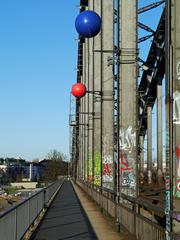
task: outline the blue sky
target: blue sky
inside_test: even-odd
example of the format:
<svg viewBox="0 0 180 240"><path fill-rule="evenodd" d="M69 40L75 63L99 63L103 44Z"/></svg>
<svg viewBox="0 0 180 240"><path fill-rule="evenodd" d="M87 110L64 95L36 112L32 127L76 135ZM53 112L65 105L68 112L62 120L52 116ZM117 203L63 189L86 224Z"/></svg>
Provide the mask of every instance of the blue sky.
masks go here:
<svg viewBox="0 0 180 240"><path fill-rule="evenodd" d="M159 22L161 14L163 10L164 6L164 4L147 12L146 12L139 15L139 21L151 27L151 29L156 30L156 28ZM157 133L157 117L156 113L157 109L157 104L155 103L152 113L152 126L153 124L152 130L152 134L153 142L152 140L153 159L157 159L157 137L156 139ZM151 44L152 38L150 39L140 44L139 43L139 47L140 57L144 60L146 60L147 55ZM165 139L166 135L165 126L165 104L163 104L163 124L162 128L163 134L163 146L165 146ZM156 1L153 0L149 0L143 1L145 0L139 0L139 7L142 7L152 3ZM139 37L145 36L151 34L143 30L139 29ZM147 138L145 138L145 150L144 148L145 156L145 161L147 158ZM165 103L165 81L163 81L163 97L162 101ZM165 148L163 148L163 158L165 161Z"/></svg>
<svg viewBox="0 0 180 240"><path fill-rule="evenodd" d="M20 157L29 160L36 158L42 159L53 148L68 154L69 148L69 128L68 123L70 90L72 85L76 80L77 44L77 34L74 27L74 22L79 10L77 6L79 5L79 0L0 0L0 157ZM144 23L149 24L155 29L158 19L159 12L162 8L162 6L146 14L142 14L140 18ZM148 53L148 43L142 43L140 53ZM139 6L144 5L145 0L139 0ZM146 59L146 54L143 54L141 58ZM154 2L150 0L147 0L146 4ZM157 21L154 20L156 15Z"/></svg>
<svg viewBox="0 0 180 240"><path fill-rule="evenodd" d="M79 1L73 0L64 1L54 0L1 0L0 3L0 156L21 157L30 160L34 158L43 158L49 151L54 148L68 154L69 146L69 129L68 125L69 103L69 97L71 85L76 81L76 74L77 46L77 35L74 26L74 20L79 11L77 6Z"/></svg>

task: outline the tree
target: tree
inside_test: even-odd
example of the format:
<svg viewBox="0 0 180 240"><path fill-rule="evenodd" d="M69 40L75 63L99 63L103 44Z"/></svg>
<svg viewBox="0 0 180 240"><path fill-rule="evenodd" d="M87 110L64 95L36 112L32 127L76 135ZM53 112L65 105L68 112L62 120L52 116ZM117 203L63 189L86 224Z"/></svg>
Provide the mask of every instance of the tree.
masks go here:
<svg viewBox="0 0 180 240"><path fill-rule="evenodd" d="M61 152L58 151L54 149L55 150L51 150L47 155L46 160L47 158L47 163L45 168L43 172L43 179L48 182L56 181L59 176L63 176L68 174L68 167L67 156Z"/></svg>
<svg viewBox="0 0 180 240"><path fill-rule="evenodd" d="M57 149L54 149L52 150L48 153L46 158L49 160L60 161L67 161L67 156L61 152L56 150Z"/></svg>

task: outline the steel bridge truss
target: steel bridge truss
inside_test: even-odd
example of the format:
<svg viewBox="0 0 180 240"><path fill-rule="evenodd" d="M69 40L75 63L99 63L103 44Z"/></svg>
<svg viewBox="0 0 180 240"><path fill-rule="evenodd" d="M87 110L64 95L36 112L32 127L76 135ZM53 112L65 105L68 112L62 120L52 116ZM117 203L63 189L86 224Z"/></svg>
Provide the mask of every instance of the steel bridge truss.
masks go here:
<svg viewBox="0 0 180 240"><path fill-rule="evenodd" d="M135 40L139 47L142 42L152 40L147 59L143 61L138 52L138 48L134 45L124 48L123 38L122 34L124 25L120 23L121 9L128 0L113 0L113 34L113 46L108 49L103 47L105 43L103 37L104 26L98 39L85 39L79 36L78 43L77 82L87 83L92 96L81 100L77 99L72 112L70 113L71 139L71 150L72 172L75 181L79 184L88 187L101 194L110 195L115 204L115 223L120 226L122 219L118 205L125 206L136 216L140 216L146 222L151 222L152 229L158 229L156 239L179 239L180 233L179 217L180 213L180 195L177 189L180 181L174 160L180 161L180 133L178 116L180 120L180 88L178 80L180 55L175 53L176 47L176 42L174 25L175 21L174 14L180 6L178 0L170 1L157 1L136 10L137 16L162 5L164 9L160 17L156 30L141 22L136 21L136 26L149 33ZM142 75L137 79L137 83L130 92L135 95L133 99L135 106L133 121L125 122L127 118L123 118L125 100L124 92L128 86L124 80L125 72L132 68L138 72L138 68L141 68ZM153 168L152 153L152 110L156 104L157 110L157 133L157 160L155 169ZM102 0L97 3L93 0L80 0L80 12L89 9L96 11L103 17ZM162 103L166 111L166 160L163 162L162 143L164 137L162 133ZM105 131L108 127L105 117L109 118L107 104L112 107L112 132ZM134 173L132 185L123 182L124 169L129 175L130 169ZM135 165L128 165L127 152L122 148L127 146L134 144L134 150L131 149L130 156ZM105 73L113 79L113 89L106 90ZM103 177L105 170L112 175L113 182L106 183ZM104 155L106 151L111 156L110 165L104 163ZM165 94L167 102L162 102L162 85L163 81L166 86ZM147 160L144 159L145 140L147 136ZM98 165L100 170L100 176L97 176L97 169ZM172 64L176 55L176 67ZM166 161L166 166L166 172L164 172L163 167ZM104 138L106 132L107 133L106 146ZM100 165L97 164L97 158L100 158ZM99 86L95 80L100 78ZM125 143L122 147L122 135ZM137 229L132 233L137 236ZM132 123L133 129L128 127ZM112 74L108 69L112 68ZM95 181L100 178L100 182Z"/></svg>

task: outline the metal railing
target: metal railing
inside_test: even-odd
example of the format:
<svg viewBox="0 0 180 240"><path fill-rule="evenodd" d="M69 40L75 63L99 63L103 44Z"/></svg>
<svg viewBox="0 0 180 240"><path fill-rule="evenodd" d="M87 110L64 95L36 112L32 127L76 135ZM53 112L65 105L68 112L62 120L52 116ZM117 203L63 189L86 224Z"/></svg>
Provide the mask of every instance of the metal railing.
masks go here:
<svg viewBox="0 0 180 240"><path fill-rule="evenodd" d="M13 207L4 212L0 215L0 239L7 240L17 240L22 239L22 238L33 223L40 213L49 203L55 193L59 190L63 183L63 179L61 179L45 188L39 191L27 199Z"/></svg>
<svg viewBox="0 0 180 240"><path fill-rule="evenodd" d="M165 229L159 225L159 224L154 221L147 218L140 214L135 211L138 203L134 198L134 202L128 201L132 203L133 204L129 205L126 203L122 203L120 202L116 205L114 192L108 189L102 188L99 186L93 186L93 185L83 181L79 180L75 183L82 189L100 206L102 210L109 214L113 218L117 217L115 212L117 211L118 213L118 218L120 222L121 225L133 236L138 240L142 240L147 239L147 236L149 236L148 240L149 239L160 240L164 240L165 238ZM132 199L126 199L128 200L126 201L130 200Z"/></svg>

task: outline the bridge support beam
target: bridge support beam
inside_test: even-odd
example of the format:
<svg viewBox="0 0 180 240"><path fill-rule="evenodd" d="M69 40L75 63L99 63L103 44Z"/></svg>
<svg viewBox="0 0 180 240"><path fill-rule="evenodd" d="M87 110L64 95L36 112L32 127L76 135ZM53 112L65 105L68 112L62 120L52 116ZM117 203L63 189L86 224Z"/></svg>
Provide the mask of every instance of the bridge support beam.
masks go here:
<svg viewBox="0 0 180 240"><path fill-rule="evenodd" d="M147 172L148 180L148 184L151 184L152 182L152 108L153 107L149 106L147 108Z"/></svg>
<svg viewBox="0 0 180 240"><path fill-rule="evenodd" d="M121 192L127 195L131 196L136 197L137 193L137 180L136 176L137 172L136 166L137 168L137 7L137 0L120 0L120 6L119 10L120 14L120 24L119 28L120 44L120 77L119 81L120 95L120 103L119 101L120 109L120 167L121 175L120 178L120 184Z"/></svg>
<svg viewBox="0 0 180 240"><path fill-rule="evenodd" d="M114 35L113 31L114 23L114 5L112 0L103 1L102 8L102 66L102 183L103 187L110 188L108 189L113 189L114 186L113 181L113 142L113 117L114 105L113 101L114 97L114 78L112 68L112 66L108 66L108 57L113 55L112 51L114 47L114 41L113 37ZM105 52L106 50L110 50L110 53Z"/></svg>
<svg viewBox="0 0 180 240"><path fill-rule="evenodd" d="M93 148L93 134L94 128L93 124L94 120L94 111L93 96L92 94L88 94L88 113L89 111L88 118L88 160L87 158L88 170L87 179L89 183L93 183L94 169ZM88 84L87 88L91 91L95 90L94 89L93 82L94 76L93 71L93 67L94 51L93 53L94 47L94 39L90 38L91 39L88 39L88 78ZM91 10L93 10L93 1L89 1L88 9Z"/></svg>
<svg viewBox="0 0 180 240"><path fill-rule="evenodd" d="M93 153L94 165L94 184L100 186L102 182L101 176L102 162L102 100L100 95L93 94L94 114L95 112L94 121L94 128L93 135L94 149ZM94 75L93 81L94 91L101 91L102 89L102 56L103 55L98 52L94 52L93 63L93 77ZM101 50L102 48L102 40L101 42L102 33L100 32L94 39L94 50ZM102 7L101 4L101 0L97 0L99 1L93 1L94 4L93 9L96 12L101 16Z"/></svg>
<svg viewBox="0 0 180 240"><path fill-rule="evenodd" d="M163 171L162 167L163 167L162 163L163 157L162 152L163 154L162 137L162 81L157 83L157 172L158 182L161 183L163 175L162 176Z"/></svg>
<svg viewBox="0 0 180 240"><path fill-rule="evenodd" d="M168 103L170 107L169 116L169 143L170 149L169 147L170 153L170 175L171 179L170 186L174 186L169 195L170 197L169 201L173 200L171 202L172 218L172 225L171 225L173 233L179 236L180 234L180 173L180 23L180 0L170 0L168 2L169 6L168 25L169 23L168 29L169 29L167 42L169 44L167 48L168 50L169 66L167 74L167 92L170 97L170 101Z"/></svg>
<svg viewBox="0 0 180 240"><path fill-rule="evenodd" d="M144 176L144 136L140 136L139 145L140 143L140 157L139 155L140 159L140 163L139 165L140 171L139 170L140 173L140 178L143 182Z"/></svg>

